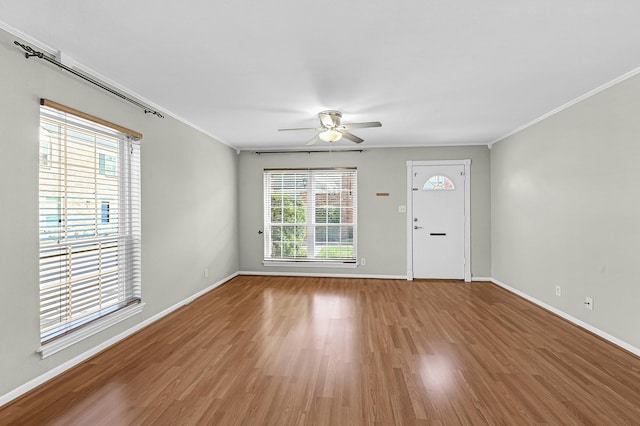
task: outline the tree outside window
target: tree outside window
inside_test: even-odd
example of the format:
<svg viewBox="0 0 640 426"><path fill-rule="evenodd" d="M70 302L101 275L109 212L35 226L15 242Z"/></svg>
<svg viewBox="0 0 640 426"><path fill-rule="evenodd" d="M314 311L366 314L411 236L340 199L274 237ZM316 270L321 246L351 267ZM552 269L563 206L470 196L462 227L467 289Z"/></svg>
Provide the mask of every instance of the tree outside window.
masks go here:
<svg viewBox="0 0 640 426"><path fill-rule="evenodd" d="M322 169L320 170L289 170L265 171L264 178L265 204L265 261L323 261L355 263L356 257L355 242L356 226L356 169Z"/></svg>

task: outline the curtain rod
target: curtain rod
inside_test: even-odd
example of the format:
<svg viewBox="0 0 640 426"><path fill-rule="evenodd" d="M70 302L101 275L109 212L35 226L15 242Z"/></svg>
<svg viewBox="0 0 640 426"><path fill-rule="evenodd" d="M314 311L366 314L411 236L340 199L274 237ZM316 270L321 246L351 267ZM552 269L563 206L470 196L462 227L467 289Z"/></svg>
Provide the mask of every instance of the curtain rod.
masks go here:
<svg viewBox="0 0 640 426"><path fill-rule="evenodd" d="M310 168L264 168L263 171L270 172L277 171L281 172L286 171L328 171L330 170L334 171L339 170L337 171L352 170L357 170L357 167L312 167Z"/></svg>
<svg viewBox="0 0 640 426"><path fill-rule="evenodd" d="M149 108L143 104L123 94L88 76L74 69L39 51L34 50L33 48L14 40L14 44L26 51L25 56L28 59L32 57L36 57L45 60L101 88L143 109L144 109L145 114L149 113L161 118L165 117L159 112Z"/></svg>
<svg viewBox="0 0 640 426"><path fill-rule="evenodd" d="M258 155L267 154L281 154L304 153L310 154L315 153L328 153L351 152L364 152L364 149L348 149L344 150L337 150L333 151L325 150L297 150L263 151L255 151L254 153Z"/></svg>

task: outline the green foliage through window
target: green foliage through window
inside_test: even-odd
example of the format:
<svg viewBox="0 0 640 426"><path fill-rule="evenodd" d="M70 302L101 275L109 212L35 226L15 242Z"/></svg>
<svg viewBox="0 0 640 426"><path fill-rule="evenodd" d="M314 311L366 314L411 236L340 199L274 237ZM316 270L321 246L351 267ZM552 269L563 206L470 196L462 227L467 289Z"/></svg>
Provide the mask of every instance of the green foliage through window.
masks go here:
<svg viewBox="0 0 640 426"><path fill-rule="evenodd" d="M356 229L357 177L355 169L329 169L327 170L287 170L265 171L264 176L265 206L265 242L264 260L323 260L356 262L356 244L355 239Z"/></svg>

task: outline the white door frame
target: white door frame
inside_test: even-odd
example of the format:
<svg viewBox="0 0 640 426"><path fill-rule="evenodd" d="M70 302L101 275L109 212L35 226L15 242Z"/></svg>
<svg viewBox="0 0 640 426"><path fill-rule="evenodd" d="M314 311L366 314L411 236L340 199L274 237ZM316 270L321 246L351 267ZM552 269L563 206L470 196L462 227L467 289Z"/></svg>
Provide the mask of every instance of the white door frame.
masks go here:
<svg viewBox="0 0 640 426"><path fill-rule="evenodd" d="M465 219L464 242L465 259L464 268L464 279L467 283L471 281L470 223L470 172L471 159L465 159L463 160L407 161L407 259L407 280L413 280L413 204L412 200L413 190L413 166L461 165L464 166L465 197L464 210Z"/></svg>

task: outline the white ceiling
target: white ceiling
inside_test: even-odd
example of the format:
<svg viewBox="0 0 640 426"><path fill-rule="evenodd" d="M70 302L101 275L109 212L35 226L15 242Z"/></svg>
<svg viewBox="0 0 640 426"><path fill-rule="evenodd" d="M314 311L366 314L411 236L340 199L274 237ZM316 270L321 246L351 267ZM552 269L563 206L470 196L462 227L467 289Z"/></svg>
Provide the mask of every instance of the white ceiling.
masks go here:
<svg viewBox="0 0 640 426"><path fill-rule="evenodd" d="M640 0L367 0L192 0L165 2L158 0L60 1L0 0L0 22L41 42L147 100L165 112L175 115L238 149L264 149L301 148L314 132L276 132L277 128L318 126L317 111L335 109L343 112L343 122L381 121L384 127L353 130L365 140L363 147L487 144L578 97L640 66ZM333 144L343 148L355 146L344 139Z"/></svg>

